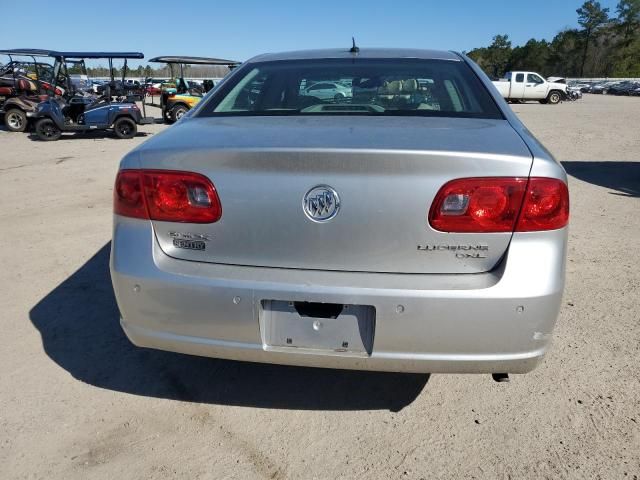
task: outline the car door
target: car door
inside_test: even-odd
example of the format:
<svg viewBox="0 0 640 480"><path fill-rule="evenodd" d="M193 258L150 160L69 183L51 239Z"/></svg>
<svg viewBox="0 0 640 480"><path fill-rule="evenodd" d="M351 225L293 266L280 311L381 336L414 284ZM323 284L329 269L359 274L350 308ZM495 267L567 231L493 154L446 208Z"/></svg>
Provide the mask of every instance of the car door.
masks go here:
<svg viewBox="0 0 640 480"><path fill-rule="evenodd" d="M541 77L534 73L528 73L525 86L525 98L530 99L542 99L546 98L547 94L547 86L545 81Z"/></svg>
<svg viewBox="0 0 640 480"><path fill-rule="evenodd" d="M333 97L333 92L332 85L327 83L323 83L319 85L315 93L315 96L321 99L325 100Z"/></svg>
<svg viewBox="0 0 640 480"><path fill-rule="evenodd" d="M308 96L312 96L320 99L320 95L319 91L321 86L321 84L317 83L307 88L304 92L304 94Z"/></svg>
<svg viewBox="0 0 640 480"><path fill-rule="evenodd" d="M508 98L516 99L520 99L524 98L525 90L525 85L524 81L525 77L524 73L516 73L512 75L511 90Z"/></svg>

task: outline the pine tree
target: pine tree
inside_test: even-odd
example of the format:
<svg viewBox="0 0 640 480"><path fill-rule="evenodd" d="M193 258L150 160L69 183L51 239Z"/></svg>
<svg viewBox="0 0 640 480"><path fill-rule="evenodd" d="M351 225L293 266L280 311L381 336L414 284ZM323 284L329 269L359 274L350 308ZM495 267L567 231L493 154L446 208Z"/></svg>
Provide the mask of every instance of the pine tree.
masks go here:
<svg viewBox="0 0 640 480"><path fill-rule="evenodd" d="M588 0L579 8L575 11L578 15L578 22L584 29L584 48L580 70L580 76L584 76L584 67L586 62L589 44L593 36L597 31L597 29L609 20L608 16L609 8L602 8L598 1Z"/></svg>

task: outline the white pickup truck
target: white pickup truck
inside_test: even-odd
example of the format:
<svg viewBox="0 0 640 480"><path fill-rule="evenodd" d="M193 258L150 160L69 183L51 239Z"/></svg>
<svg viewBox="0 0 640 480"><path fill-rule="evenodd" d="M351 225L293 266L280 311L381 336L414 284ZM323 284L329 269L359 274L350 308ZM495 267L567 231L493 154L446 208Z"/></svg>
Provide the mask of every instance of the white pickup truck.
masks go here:
<svg viewBox="0 0 640 480"><path fill-rule="evenodd" d="M566 97L567 85L562 83L550 82L546 81L542 76L534 72L518 71L507 72L504 79L492 82L504 98L510 101L522 101L535 100L541 103L557 104Z"/></svg>

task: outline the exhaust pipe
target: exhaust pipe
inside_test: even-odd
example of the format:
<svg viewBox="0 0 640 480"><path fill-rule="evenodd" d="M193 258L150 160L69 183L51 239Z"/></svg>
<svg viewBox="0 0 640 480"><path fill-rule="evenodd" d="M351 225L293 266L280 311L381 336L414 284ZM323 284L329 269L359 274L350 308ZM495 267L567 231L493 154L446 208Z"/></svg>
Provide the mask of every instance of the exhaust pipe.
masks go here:
<svg viewBox="0 0 640 480"><path fill-rule="evenodd" d="M503 383L504 382L508 382L510 381L509 374L507 373L494 373L493 372L492 377L495 382Z"/></svg>

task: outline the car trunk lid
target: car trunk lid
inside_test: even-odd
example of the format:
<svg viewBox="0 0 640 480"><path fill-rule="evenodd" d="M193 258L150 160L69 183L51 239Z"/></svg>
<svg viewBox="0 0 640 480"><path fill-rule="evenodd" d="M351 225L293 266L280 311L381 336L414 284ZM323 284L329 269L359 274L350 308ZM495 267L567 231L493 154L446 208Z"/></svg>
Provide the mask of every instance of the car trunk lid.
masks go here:
<svg viewBox="0 0 640 480"><path fill-rule="evenodd" d="M321 117L245 117L190 119L169 129L146 144L140 154L141 167L190 171L203 174L213 181L222 203L222 218L214 224L187 224L153 221L158 243L168 255L187 260L228 264L288 268L380 272L425 273L477 273L491 270L507 250L512 233L446 233L433 230L427 220L429 209L439 189L451 179L487 176L528 177L533 158L523 141L506 121L454 118L325 116ZM310 194L319 210L327 210L327 192L334 192L340 205L334 217L318 222L304 208L305 195ZM180 248L173 241L178 236L204 238L204 250Z"/></svg>

